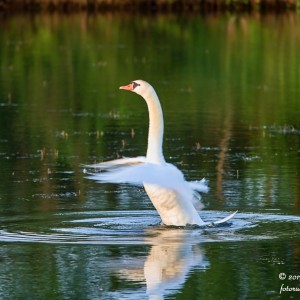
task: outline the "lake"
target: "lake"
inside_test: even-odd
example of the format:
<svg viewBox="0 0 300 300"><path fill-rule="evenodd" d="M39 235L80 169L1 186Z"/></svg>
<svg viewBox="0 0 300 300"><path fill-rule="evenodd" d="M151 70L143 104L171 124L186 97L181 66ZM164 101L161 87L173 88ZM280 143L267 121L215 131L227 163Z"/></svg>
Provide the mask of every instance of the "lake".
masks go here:
<svg viewBox="0 0 300 300"><path fill-rule="evenodd" d="M300 289L300 68L300 20L298 14L228 15L141 15L113 14L95 15L77 14L67 15L51 14L2 16L0 30L0 268L0 299L286 299L299 297ZM231 222L222 226L203 228L172 228L160 225L160 219L142 188L121 184L102 184L86 179L82 165L122 157L145 155L147 146L148 115L145 103L139 96L117 89L135 79L145 79L153 85L161 100L165 121L164 152L166 160L177 166L189 181L207 178L210 191L201 197L205 208L199 212L204 221L215 221L235 211L240 211Z"/></svg>

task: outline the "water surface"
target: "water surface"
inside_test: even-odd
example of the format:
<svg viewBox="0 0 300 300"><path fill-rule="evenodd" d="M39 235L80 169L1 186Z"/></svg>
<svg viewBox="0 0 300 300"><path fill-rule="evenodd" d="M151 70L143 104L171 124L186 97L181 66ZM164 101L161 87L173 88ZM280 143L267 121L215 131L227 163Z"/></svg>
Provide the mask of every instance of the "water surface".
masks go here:
<svg viewBox="0 0 300 300"><path fill-rule="evenodd" d="M300 27L298 15L240 16L149 16L107 15L87 16L82 14L69 16L52 15L16 16L1 20L0 65L0 299L266 299L297 298L299 291L285 291L286 287L299 287L300 208L299 185L300 151L299 97ZM188 180L208 178L210 191L202 197L205 208L200 214L207 222L222 218L235 210L240 210L230 224L212 228L170 228L161 226L159 217L142 188L123 185L101 184L87 180L82 172L81 164L127 156L145 155L148 121L146 105L137 95L118 90L119 86L140 78L150 81L160 95L165 117L165 134L164 151L166 159L180 168Z"/></svg>

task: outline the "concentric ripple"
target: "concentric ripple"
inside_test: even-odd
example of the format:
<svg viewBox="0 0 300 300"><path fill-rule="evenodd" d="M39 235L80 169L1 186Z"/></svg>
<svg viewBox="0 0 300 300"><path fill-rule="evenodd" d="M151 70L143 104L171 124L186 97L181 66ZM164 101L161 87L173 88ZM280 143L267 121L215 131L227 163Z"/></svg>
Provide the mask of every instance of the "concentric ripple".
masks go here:
<svg viewBox="0 0 300 300"><path fill-rule="evenodd" d="M258 240L264 239L286 237L300 237L300 216L285 215L270 213L238 213L228 224L224 224L216 227L198 228L190 226L177 228L160 225L160 220L155 211L106 211L94 212L77 212L55 214L45 216L41 215L31 218L24 216L16 218L2 218L1 222L0 237L0 242L45 243L66 244L70 243L75 244L109 244L113 245L124 244L151 244L155 240L150 238L160 235L162 232L180 230L191 233L189 242L193 244L201 242L206 242ZM202 211L201 214L205 221L213 221L223 218L228 215L228 212Z"/></svg>

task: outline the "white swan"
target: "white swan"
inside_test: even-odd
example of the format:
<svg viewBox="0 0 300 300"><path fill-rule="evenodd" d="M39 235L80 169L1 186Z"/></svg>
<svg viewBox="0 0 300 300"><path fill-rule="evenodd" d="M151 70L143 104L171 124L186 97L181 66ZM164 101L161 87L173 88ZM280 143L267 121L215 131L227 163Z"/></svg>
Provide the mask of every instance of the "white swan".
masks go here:
<svg viewBox="0 0 300 300"><path fill-rule="evenodd" d="M146 191L149 197L165 225L184 226L188 224L193 224L202 226L207 224L200 217L195 207L199 206L200 200L200 196L197 192L207 192L208 188L204 179L200 181L187 182L184 178L183 174L173 165L165 162L162 150L164 125L162 109L157 94L150 84L142 80L136 80L125 86L121 86L120 89L134 92L142 96L148 105L149 117L148 147L146 157L124 158L92 165L87 166L94 168L100 168L103 172L92 174L89 178L99 181L119 183L127 183L137 185L143 184ZM227 216L226 220L230 219ZM220 221L215 223L222 223Z"/></svg>

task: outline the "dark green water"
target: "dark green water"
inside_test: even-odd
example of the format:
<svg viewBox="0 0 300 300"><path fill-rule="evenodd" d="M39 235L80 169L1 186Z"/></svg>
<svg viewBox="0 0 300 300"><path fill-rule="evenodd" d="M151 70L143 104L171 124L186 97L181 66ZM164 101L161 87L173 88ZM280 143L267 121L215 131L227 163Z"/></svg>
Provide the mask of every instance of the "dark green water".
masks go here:
<svg viewBox="0 0 300 300"><path fill-rule="evenodd" d="M300 290L286 290L300 287L300 67L300 20L297 15L180 17L176 16L131 16L127 15L85 16L44 15L2 18L0 32L0 299L283 299L299 297ZM85 179L80 164L111 159L120 156L143 156L146 150L148 119L145 102L135 94L117 90L119 86L140 78L147 80L155 87L161 100L165 117L165 132L164 151L166 159L179 167L190 180L205 178L209 181L210 192L203 196L204 210L200 213L204 220L216 220L235 210L240 210L230 225L208 229L164 228L157 225L160 220L142 188L121 185L99 184Z"/></svg>

